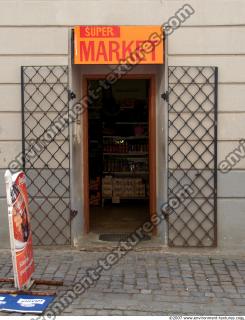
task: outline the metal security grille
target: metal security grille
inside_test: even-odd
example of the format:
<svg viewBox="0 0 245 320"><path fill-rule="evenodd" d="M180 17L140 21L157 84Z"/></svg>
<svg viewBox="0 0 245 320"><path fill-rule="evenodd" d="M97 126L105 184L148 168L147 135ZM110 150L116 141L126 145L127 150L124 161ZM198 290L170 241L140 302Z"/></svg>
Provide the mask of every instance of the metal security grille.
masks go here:
<svg viewBox="0 0 245 320"><path fill-rule="evenodd" d="M168 94L168 112L169 120L168 149L168 199L174 199L185 186L189 186L192 190L189 196L183 199L178 201L172 212L168 216L168 240L170 246L201 247L216 246L216 231L217 225L216 221L217 193L217 76L218 72L216 67L194 67L170 66L168 72L169 85Z"/></svg>
<svg viewBox="0 0 245 320"><path fill-rule="evenodd" d="M68 66L25 66L21 68L22 90L22 107L23 141L24 167L27 178L28 187L30 202L30 207L31 221L33 233L33 240L35 245L61 245L70 244L71 233L70 230L70 192L69 123L63 119L68 116Z"/></svg>

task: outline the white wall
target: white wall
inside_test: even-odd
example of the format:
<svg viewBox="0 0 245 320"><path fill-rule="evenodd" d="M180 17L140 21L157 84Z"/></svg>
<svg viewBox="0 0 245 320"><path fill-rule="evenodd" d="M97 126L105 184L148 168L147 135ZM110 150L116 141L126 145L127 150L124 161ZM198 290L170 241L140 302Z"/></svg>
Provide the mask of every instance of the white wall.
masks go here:
<svg viewBox="0 0 245 320"><path fill-rule="evenodd" d="M219 70L218 105L218 163L224 159L238 144L239 139L244 138L245 134L244 118L245 114L245 98L244 94L245 82L244 70L245 66L245 44L243 39L243 35L245 30L245 2L241 3L240 11L236 1L232 2L233 8L230 13L226 15L227 2L223 1L213 1L214 6L220 6L220 14L216 15L217 20L210 23L201 23L177 30L169 39L168 58L170 65L197 65L218 66ZM245 194L244 190L245 182L245 162L243 158L229 173L225 174L218 172L218 247L221 249L233 249L242 250L245 244L243 232L245 225L245 202L244 198ZM209 16L208 21L213 15L213 7L211 4ZM234 13L236 9L236 21L231 18ZM225 18L221 24L219 20Z"/></svg>
<svg viewBox="0 0 245 320"><path fill-rule="evenodd" d="M20 67L23 65L68 65L68 28L37 28L27 27L23 28L15 27L0 27L0 40L2 44L0 50L0 187L0 248L9 247L7 211L5 196L5 189L3 177L5 171L9 164L22 150L21 137L22 132L21 125L21 89L20 84L21 80ZM0 3L0 13L2 7L5 3Z"/></svg>
<svg viewBox="0 0 245 320"><path fill-rule="evenodd" d="M15 0L9 1L1 0L0 5L0 156L0 186L3 185L2 175L10 160L21 150L20 81L20 65L51 65L68 64L68 31L71 26L86 24L147 25L152 24L156 25L164 22L187 1L179 0L68 0L61 1L53 0ZM219 160L223 159L228 151L230 152L240 138L245 137L245 128L244 124L245 114L245 53L244 33L245 29L245 0L188 0L195 10L195 14L191 16L181 28L169 37L168 60L169 65L213 65L219 67L219 124L218 135L219 140L218 155ZM243 248L245 221L244 217L245 207L244 193L245 171L245 160L243 160L226 177L219 172L218 206L219 246L223 248ZM7 227L4 188L0 187L0 247L8 246ZM9 131L8 123L14 123Z"/></svg>

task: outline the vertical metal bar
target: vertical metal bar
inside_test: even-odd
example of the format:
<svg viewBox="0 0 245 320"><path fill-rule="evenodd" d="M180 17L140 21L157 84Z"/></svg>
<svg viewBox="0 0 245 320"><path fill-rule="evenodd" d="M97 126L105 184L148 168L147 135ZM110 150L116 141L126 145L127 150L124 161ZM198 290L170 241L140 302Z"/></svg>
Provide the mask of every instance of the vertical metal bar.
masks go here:
<svg viewBox="0 0 245 320"><path fill-rule="evenodd" d="M70 155L69 160L69 183L70 187L69 192L69 203L70 209L74 208L74 186L73 165L73 132L74 122L69 122L68 126L69 142L69 151ZM70 94L72 91L72 86L73 82L72 75L72 67L74 59L74 29L72 28L69 33L68 38L69 36L69 58L67 74L68 78L68 83L67 87L68 91L68 118L69 120L70 110L72 110L73 105L72 101L73 101L70 96ZM72 232L72 217L70 214L70 236L71 242L73 237Z"/></svg>
<svg viewBox="0 0 245 320"><path fill-rule="evenodd" d="M24 80L24 68L25 67L21 66L21 107L22 115L21 113L22 125L22 168L25 172L26 161L25 156L25 112L24 95L24 87L25 89Z"/></svg>
<svg viewBox="0 0 245 320"><path fill-rule="evenodd" d="M214 85L215 83L214 92L214 119L215 123L214 130L214 246L217 246L217 179L218 171L217 173L218 167L217 159L218 145L217 135L218 125L218 67L215 67L214 74L215 78Z"/></svg>
<svg viewBox="0 0 245 320"><path fill-rule="evenodd" d="M75 61L74 60L74 29L72 29L71 32L71 45L70 49L71 55L71 62Z"/></svg>
<svg viewBox="0 0 245 320"><path fill-rule="evenodd" d="M166 136L164 142L165 140L165 158L166 164L165 168L166 174L165 173L166 185L166 189L165 194L166 192L166 197L165 201L168 202L169 200L169 191L168 193L169 187L169 160L168 162L169 154L169 98L165 102L166 109L165 116L166 114L165 123L165 128ZM166 57L166 63L167 63L165 71L165 78L166 86L165 86L167 93L167 98L169 95L170 88L169 85L169 71L168 60ZM167 219L164 219L165 233L165 238L164 236L165 244L169 246L169 223ZM168 50L168 48L167 41L165 41Z"/></svg>
<svg viewBox="0 0 245 320"><path fill-rule="evenodd" d="M68 123L68 138L67 138L69 154L69 162L68 160L69 165L68 172L69 194L69 207L71 211L71 175L72 157L72 145L71 141L72 137L72 125L70 122L70 103L69 94L70 90L69 86L70 80L69 68L67 67L66 71L67 75L67 97L68 97L67 101L67 105ZM69 226L70 230L70 242L71 240L71 231L72 233L71 224L71 220ZM71 219L71 215L70 218Z"/></svg>

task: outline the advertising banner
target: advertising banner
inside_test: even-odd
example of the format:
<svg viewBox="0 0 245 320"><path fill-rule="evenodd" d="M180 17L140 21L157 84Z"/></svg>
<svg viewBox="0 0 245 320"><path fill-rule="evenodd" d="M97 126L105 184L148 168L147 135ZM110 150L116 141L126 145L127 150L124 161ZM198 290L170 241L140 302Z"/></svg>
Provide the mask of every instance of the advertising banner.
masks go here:
<svg viewBox="0 0 245 320"><path fill-rule="evenodd" d="M74 64L118 64L122 63L143 64L163 64L164 60L164 50L163 31L161 26L76 26L74 29Z"/></svg>
<svg viewBox="0 0 245 320"><path fill-rule="evenodd" d="M11 248L12 257L14 274L15 286L19 289L29 288L32 283L31 278L34 271L34 264L32 244L32 235L30 225L30 219L28 207L28 197L25 174L22 171L12 175L8 169L5 174L6 189L8 206L8 212L9 228Z"/></svg>
<svg viewBox="0 0 245 320"><path fill-rule="evenodd" d="M54 299L54 297L52 296L46 296L24 295L19 295L1 294L0 297L0 310L5 311L15 312L26 313L43 313L43 312Z"/></svg>

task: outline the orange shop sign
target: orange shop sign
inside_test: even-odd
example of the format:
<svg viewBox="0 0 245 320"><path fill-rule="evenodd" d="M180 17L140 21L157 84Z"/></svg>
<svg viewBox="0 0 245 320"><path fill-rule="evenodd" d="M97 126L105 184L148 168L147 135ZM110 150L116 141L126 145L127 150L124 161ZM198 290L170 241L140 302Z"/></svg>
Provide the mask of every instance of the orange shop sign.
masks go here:
<svg viewBox="0 0 245 320"><path fill-rule="evenodd" d="M162 30L161 26L76 26L74 29L74 64L112 64L127 63L150 64L163 64L164 58L163 41L158 39L162 39Z"/></svg>

